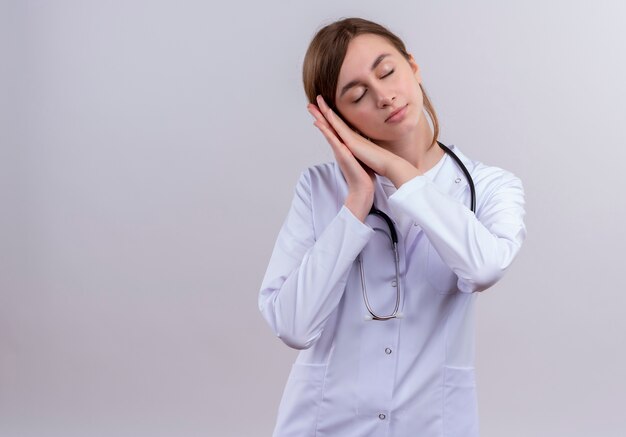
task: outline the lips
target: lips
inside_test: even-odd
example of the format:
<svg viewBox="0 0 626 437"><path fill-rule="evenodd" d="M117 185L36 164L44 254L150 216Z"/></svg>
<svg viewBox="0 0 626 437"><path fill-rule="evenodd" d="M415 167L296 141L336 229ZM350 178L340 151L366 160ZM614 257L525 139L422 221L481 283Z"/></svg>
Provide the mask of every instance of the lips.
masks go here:
<svg viewBox="0 0 626 437"><path fill-rule="evenodd" d="M406 105L394 111L386 118L385 122L389 122L392 119L397 115L401 113L408 105Z"/></svg>

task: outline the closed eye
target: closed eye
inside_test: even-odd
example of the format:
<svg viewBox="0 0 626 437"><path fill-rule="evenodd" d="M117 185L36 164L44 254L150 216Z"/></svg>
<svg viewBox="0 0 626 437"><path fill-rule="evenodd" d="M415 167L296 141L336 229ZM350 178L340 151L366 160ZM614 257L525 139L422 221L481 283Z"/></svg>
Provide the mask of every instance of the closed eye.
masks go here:
<svg viewBox="0 0 626 437"><path fill-rule="evenodd" d="M357 100L353 101L353 103L357 103L364 97L367 92L367 89L365 89L365 91L363 93Z"/></svg>

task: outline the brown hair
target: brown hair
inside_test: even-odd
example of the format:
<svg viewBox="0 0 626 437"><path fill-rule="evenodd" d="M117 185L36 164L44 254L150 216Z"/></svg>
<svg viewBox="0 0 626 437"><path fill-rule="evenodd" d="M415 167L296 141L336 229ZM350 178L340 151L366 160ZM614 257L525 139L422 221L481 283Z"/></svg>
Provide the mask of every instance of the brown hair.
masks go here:
<svg viewBox="0 0 626 437"><path fill-rule="evenodd" d="M341 115L335 106L335 94L340 70L350 42L354 37L363 34L374 34L383 37L390 43L408 60L410 56L402 40L386 28L376 23L360 18L347 18L327 25L318 31L312 40L307 50L303 63L303 82L306 95L310 103L316 104L316 95L321 95L328 104L337 114ZM435 144L439 134L439 123L433 106L424 89L420 83L424 106L433 124L434 133L431 146Z"/></svg>

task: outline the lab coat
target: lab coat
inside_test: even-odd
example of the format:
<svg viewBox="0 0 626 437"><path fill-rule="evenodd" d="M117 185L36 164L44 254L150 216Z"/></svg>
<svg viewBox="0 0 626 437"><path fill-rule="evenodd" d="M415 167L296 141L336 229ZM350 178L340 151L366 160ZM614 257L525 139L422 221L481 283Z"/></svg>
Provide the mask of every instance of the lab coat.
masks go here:
<svg viewBox="0 0 626 437"><path fill-rule="evenodd" d="M343 205L348 187L336 162L314 166L301 173L289 213L279 233L259 294L259 309L275 335L287 345L300 351L290 372L278 410L274 437L370 436L475 437L479 432L474 360L474 306L478 293L494 285L503 275L518 253L526 234L523 185L513 173L469 159L455 145L450 145L473 176L477 200L476 216L470 211L470 188L462 171L447 153L428 173L414 178L395 190L388 179L376 175L374 206L388 214L398 226L402 318L385 321L367 320L368 312L363 299L357 256L362 254L369 301L377 314L391 314L396 302L395 263L386 224L371 214L363 224Z"/></svg>

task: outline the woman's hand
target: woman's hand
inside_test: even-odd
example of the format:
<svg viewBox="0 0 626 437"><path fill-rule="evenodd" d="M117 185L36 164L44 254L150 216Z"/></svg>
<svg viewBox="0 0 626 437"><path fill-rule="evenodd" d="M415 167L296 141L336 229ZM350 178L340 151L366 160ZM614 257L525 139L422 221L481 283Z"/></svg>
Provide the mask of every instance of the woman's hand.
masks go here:
<svg viewBox="0 0 626 437"><path fill-rule="evenodd" d="M358 218L364 222L373 204L375 174L370 168L361 164L355 157L351 151L340 138L336 131L320 111L315 105L310 104L306 107L316 120L314 124L323 134L332 148L333 152L348 185L348 195L345 201L345 206ZM344 126L358 136L357 134L344 124Z"/></svg>
<svg viewBox="0 0 626 437"><path fill-rule="evenodd" d="M313 105L309 105L309 109L316 119L317 123L327 128L322 131L330 143L340 144L347 148L356 159L379 175L389 178L398 189L403 183L421 174L413 165L401 157L363 137L348 126L326 103L321 96L317 96L318 108Z"/></svg>
<svg viewBox="0 0 626 437"><path fill-rule="evenodd" d="M322 117L326 124L332 127L336 139L346 146L355 157L376 173L382 176L386 176L387 170L399 157L391 152L377 145L356 132L351 128L329 107L321 96L317 97L318 108L316 108ZM320 118L316 117L317 121Z"/></svg>

